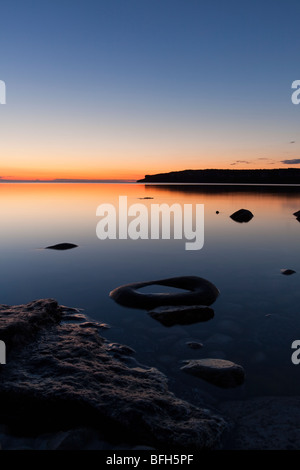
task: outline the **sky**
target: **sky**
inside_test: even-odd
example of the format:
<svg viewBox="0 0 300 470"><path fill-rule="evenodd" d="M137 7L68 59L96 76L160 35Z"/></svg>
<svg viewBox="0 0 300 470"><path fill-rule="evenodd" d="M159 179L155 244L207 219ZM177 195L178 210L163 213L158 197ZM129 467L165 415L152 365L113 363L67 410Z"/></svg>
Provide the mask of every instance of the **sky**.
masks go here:
<svg viewBox="0 0 300 470"><path fill-rule="evenodd" d="M0 79L6 84L6 104L0 104L0 177L4 179L41 179L66 178L101 179L138 179L147 174L188 169L215 168L300 168L300 106L292 103L292 81L300 80L299 57L300 37L299 28L300 0L0 0Z"/></svg>

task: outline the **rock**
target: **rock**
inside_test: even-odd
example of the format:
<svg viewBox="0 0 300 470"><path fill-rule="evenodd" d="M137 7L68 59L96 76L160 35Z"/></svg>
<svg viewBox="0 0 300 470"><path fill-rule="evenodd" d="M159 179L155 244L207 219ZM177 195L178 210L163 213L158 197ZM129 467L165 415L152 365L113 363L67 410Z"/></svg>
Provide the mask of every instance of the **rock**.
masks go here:
<svg viewBox="0 0 300 470"><path fill-rule="evenodd" d="M78 247L78 245L69 243L60 243L55 245L46 247L46 249L61 250L66 250L71 249L77 247Z"/></svg>
<svg viewBox="0 0 300 470"><path fill-rule="evenodd" d="M106 330L104 329L110 329L111 327L109 324L105 323L100 323L99 326L99 328Z"/></svg>
<svg viewBox="0 0 300 470"><path fill-rule="evenodd" d="M102 329L102 324L98 323L99 322L86 321L82 323L79 323L79 327L82 328L89 328Z"/></svg>
<svg viewBox="0 0 300 470"><path fill-rule="evenodd" d="M296 271L289 269L281 269L281 273L284 275L290 275L296 273Z"/></svg>
<svg viewBox="0 0 300 470"><path fill-rule="evenodd" d="M81 328L79 324L61 323L63 317L62 310L54 299L45 299L14 307L0 306L0 338L7 342L7 365L0 367L0 422L7 423L12 431L21 435L35 435L67 429L87 427L103 433L106 440L125 440L136 445L144 445L163 448L196 450L217 448L220 443L220 438L227 426L224 420L207 409L200 409L178 398L168 390L166 377L156 369L138 366L136 362L132 361L133 368L123 361L112 354L112 345L102 338L96 328Z"/></svg>
<svg viewBox="0 0 300 470"><path fill-rule="evenodd" d="M187 364L181 368L182 371L198 377L222 388L233 388L243 384L245 375L243 367L227 360L210 358L203 359L183 361Z"/></svg>
<svg viewBox="0 0 300 470"><path fill-rule="evenodd" d="M293 214L296 218L300 218L300 210L294 213Z"/></svg>
<svg viewBox="0 0 300 470"><path fill-rule="evenodd" d="M191 306L175 306L159 307L149 312L150 316L165 326L182 325L187 325L200 322L207 321L214 317L214 311L212 308L200 305L195 305Z"/></svg>
<svg viewBox="0 0 300 470"><path fill-rule="evenodd" d="M63 314L68 313L66 314L76 313L74 314L79 313L84 309L70 307L63 305L60 306L63 312Z"/></svg>
<svg viewBox="0 0 300 470"><path fill-rule="evenodd" d="M254 217L252 213L248 210L244 209L240 209L231 215L230 218L237 222L242 223L246 223L248 222Z"/></svg>
<svg viewBox="0 0 300 470"><path fill-rule="evenodd" d="M42 300L37 300L21 306L14 306L0 305L0 339L5 342L8 355L12 351L18 350L29 343L41 330L58 324L62 316L62 310L58 305L57 301L53 299L46 299Z"/></svg>
<svg viewBox="0 0 300 470"><path fill-rule="evenodd" d="M63 321L80 322L86 322L86 316L83 314L65 314L63 311L63 315L62 319Z"/></svg>
<svg viewBox="0 0 300 470"><path fill-rule="evenodd" d="M216 286L207 280L196 276L184 276L153 281L133 283L121 286L110 292L110 297L118 303L127 307L151 310L161 306L179 306L203 305L207 306L212 304L216 300L220 293ZM188 291L181 293L144 293L138 292L138 289L153 285L159 285L182 289Z"/></svg>
<svg viewBox="0 0 300 470"><path fill-rule="evenodd" d="M216 214L219 214L219 211L216 211Z"/></svg>
<svg viewBox="0 0 300 470"><path fill-rule="evenodd" d="M187 342L186 345L190 348L196 350L203 348L203 344L199 342Z"/></svg>
<svg viewBox="0 0 300 470"><path fill-rule="evenodd" d="M108 344L107 345L107 349L108 351L118 355L130 355L135 354L135 350L128 346L119 344L120 343L110 343Z"/></svg>
<svg viewBox="0 0 300 470"><path fill-rule="evenodd" d="M235 427L231 432L230 438L231 444L230 449L253 450L287 450L291 449L298 450L300 447L300 435L299 431L300 413L300 396L286 397L280 397L266 396L240 401L228 401L217 408L231 418Z"/></svg>

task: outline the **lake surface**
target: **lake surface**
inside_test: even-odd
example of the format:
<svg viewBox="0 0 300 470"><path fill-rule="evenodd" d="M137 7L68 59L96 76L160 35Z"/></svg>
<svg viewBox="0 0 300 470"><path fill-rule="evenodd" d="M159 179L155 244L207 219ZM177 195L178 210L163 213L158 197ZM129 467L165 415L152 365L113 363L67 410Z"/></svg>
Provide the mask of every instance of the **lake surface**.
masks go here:
<svg viewBox="0 0 300 470"><path fill-rule="evenodd" d="M214 405L226 400L266 395L300 395L300 367L291 362L291 343L300 338L299 287L300 265L300 224L293 215L300 207L300 193L294 188L243 188L233 190L227 187L174 186L131 184L0 184L0 191L2 202L0 212L1 221L0 272L1 294L0 303L12 305L26 303L39 298L55 298L60 304L82 308L89 317L108 324L112 327L101 334L111 341L127 344L136 350L135 358L143 364L156 367L168 376L171 390L196 404L206 403ZM154 203L204 204L204 247L195 251L185 251L185 240L99 240L96 235L96 226L99 220L95 211L100 204L110 203L118 207L118 196L128 196L128 205L141 203L148 207ZM207 279L216 285L221 293L213 307L215 315L210 321L189 325L164 326L149 316L146 311L121 307L109 298L109 291L126 283L188 275L199 276ZM218 357L237 362L245 368L246 381L241 387L231 390L221 389L179 371L183 359ZM240 208L251 210L255 217L248 223L237 224L229 216ZM67 251L43 250L44 247L62 242L76 243L80 247ZM204 347L194 351L187 346L187 341L200 341ZM286 277L280 273L283 268L293 269L297 273ZM154 287L147 291L160 291Z"/></svg>

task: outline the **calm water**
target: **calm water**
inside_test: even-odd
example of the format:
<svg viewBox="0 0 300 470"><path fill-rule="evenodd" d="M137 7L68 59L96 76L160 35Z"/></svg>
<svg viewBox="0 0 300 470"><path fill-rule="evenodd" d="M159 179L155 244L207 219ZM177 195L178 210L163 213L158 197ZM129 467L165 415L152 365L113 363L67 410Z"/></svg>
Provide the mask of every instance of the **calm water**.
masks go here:
<svg viewBox="0 0 300 470"><path fill-rule="evenodd" d="M142 363L157 367L169 377L170 386L177 394L198 404L203 400L212 404L228 399L265 395L295 395L300 393L300 367L291 363L291 343L300 337L299 289L300 261L300 224L292 214L300 208L300 192L250 190L232 192L229 188L170 187L164 186L85 184L1 184L0 189L2 202L0 212L1 219L0 274L1 293L0 302L4 304L22 304L38 298L56 298L60 304L83 308L91 318L109 323L112 328L102 334L110 340L127 344L136 350L136 359ZM117 204L120 195L127 195L129 204L141 202L148 206L152 203L180 203L205 204L205 246L199 251L185 251L184 240L99 240L96 235L96 207L103 203ZM111 290L122 284L183 275L194 275L206 278L218 287L222 293L213 306L216 315L209 322L166 328L149 316L145 311L126 308L117 305L107 296ZM179 371L181 359L216 357L232 360L244 366L247 380L243 386L234 390L222 390ZM239 224L230 219L230 215L241 207L253 211L254 217L248 224ZM42 248L61 242L77 243L80 247L67 251L51 251ZM205 346L199 350L191 350L185 343L190 340L201 341ZM284 267L299 272L291 276L283 276L280 271ZM144 197L153 197L153 200L138 200Z"/></svg>

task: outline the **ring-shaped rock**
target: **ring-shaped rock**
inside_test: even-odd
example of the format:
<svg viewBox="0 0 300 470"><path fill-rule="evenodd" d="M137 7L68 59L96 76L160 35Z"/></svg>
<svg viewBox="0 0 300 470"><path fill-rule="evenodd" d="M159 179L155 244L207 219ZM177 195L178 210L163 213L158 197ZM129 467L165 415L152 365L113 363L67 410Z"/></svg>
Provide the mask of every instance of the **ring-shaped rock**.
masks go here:
<svg viewBox="0 0 300 470"><path fill-rule="evenodd" d="M207 280L196 276L185 276L145 282L133 283L121 286L110 292L109 296L119 304L128 307L149 310L161 306L170 305L174 306L183 305L211 305L216 299L220 293L216 286ZM188 292L172 293L145 293L139 292L139 289L152 285L159 285L183 289Z"/></svg>

